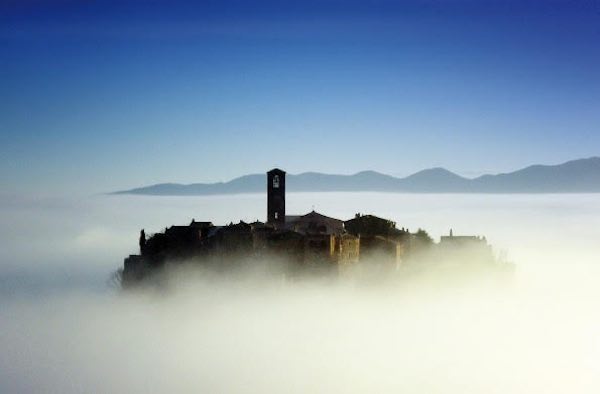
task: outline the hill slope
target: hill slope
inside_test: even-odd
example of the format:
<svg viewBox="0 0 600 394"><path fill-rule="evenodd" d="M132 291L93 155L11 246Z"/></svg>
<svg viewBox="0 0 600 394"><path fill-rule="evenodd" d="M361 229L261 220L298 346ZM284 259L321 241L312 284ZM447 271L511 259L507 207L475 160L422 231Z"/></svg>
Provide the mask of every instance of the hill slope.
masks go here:
<svg viewBox="0 0 600 394"><path fill-rule="evenodd" d="M600 192L600 157L576 160L557 165L534 165L514 172L494 175L486 175L473 179L464 178L443 168L436 168L424 170L404 178L398 178L372 171L365 171L350 175L336 175L310 172L294 175L289 173L286 178L287 190L293 192L346 191L370 191L430 193L541 193ZM262 193L265 189L265 174L253 174L240 177L227 182L205 184L199 183L186 185L170 183L159 184L117 192L113 194L170 195L201 195L255 193Z"/></svg>

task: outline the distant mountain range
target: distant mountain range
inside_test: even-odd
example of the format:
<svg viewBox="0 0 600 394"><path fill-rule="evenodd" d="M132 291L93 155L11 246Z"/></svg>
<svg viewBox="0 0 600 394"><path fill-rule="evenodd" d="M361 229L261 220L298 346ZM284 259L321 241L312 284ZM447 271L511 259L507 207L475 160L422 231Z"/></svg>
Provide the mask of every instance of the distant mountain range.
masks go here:
<svg viewBox="0 0 600 394"><path fill-rule="evenodd" d="M460 176L442 168L426 169L404 178L398 178L372 171L365 171L350 175L335 175L311 172L294 175L289 173L286 177L286 189L290 192L359 191L396 192L401 193L568 193L583 192L600 193L600 157L570 161L559 165L534 165L514 172L492 175L485 175L471 179ZM159 195L167 196L204 195L250 193L263 193L266 187L266 174L254 174L239 177L228 182L187 184L165 183L116 192L112 194Z"/></svg>

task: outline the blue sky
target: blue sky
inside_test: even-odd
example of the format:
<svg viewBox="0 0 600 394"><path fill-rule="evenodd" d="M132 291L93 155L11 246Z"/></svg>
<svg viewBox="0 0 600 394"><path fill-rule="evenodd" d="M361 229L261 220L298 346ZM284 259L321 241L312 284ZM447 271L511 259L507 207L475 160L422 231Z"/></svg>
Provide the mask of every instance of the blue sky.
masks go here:
<svg viewBox="0 0 600 394"><path fill-rule="evenodd" d="M600 154L600 1L458 1L335 1L269 2L233 1L191 2L123 1L24 1L4 1L0 7L0 179L4 192L65 193L94 193L168 181L187 183L224 180L278 166L294 173L309 171L348 173L369 169L403 176L426 167L442 166L464 175L506 171L535 163L553 163Z"/></svg>

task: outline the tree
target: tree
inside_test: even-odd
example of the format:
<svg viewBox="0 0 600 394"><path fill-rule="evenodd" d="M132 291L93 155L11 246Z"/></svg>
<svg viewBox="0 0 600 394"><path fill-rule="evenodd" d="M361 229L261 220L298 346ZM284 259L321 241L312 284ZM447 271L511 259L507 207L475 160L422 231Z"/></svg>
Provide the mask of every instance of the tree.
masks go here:
<svg viewBox="0 0 600 394"><path fill-rule="evenodd" d="M433 240L426 231L420 228L419 228L417 232L414 234L416 239L424 244L432 244L433 242Z"/></svg>

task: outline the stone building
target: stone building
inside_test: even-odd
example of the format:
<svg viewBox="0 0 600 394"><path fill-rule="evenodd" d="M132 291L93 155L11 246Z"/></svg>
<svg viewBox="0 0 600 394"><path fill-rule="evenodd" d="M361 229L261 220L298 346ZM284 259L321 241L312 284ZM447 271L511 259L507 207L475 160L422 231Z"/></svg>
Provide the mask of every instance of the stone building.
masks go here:
<svg viewBox="0 0 600 394"><path fill-rule="evenodd" d="M495 260L493 255L492 248L488 243L485 237L477 236L467 236L463 235L457 236L453 234L453 230L450 230L449 235L440 237L440 242L437 246L439 253L444 255L448 259L452 259L459 260L463 262L494 262Z"/></svg>
<svg viewBox="0 0 600 394"><path fill-rule="evenodd" d="M397 229L395 222L372 215L362 215L358 212L354 218L344 222L345 229L350 234L360 237L360 252L362 260L385 264L399 269L410 243L411 234L407 231L403 229Z"/></svg>
<svg viewBox="0 0 600 394"><path fill-rule="evenodd" d="M344 222L341 220L333 218L320 214L313 210L309 213L301 216L285 216L284 228L304 234L340 234L345 233Z"/></svg>
<svg viewBox="0 0 600 394"><path fill-rule="evenodd" d="M389 267L398 267L405 256L408 242L413 235L402 229L397 229L394 222L371 215L357 215L352 219L344 221L312 211L304 215L286 215L286 172L276 168L267 173L267 219L265 223L257 221L253 223L241 222L218 227L207 221L199 222L193 220L189 225L168 227L164 232L154 234L147 239L143 229L140 238L140 255L132 255L124 260L123 283L134 283L168 263L216 264L223 267L230 266L236 261L276 260L280 259L298 269L316 267L334 270L360 263L365 264L376 261Z"/></svg>

